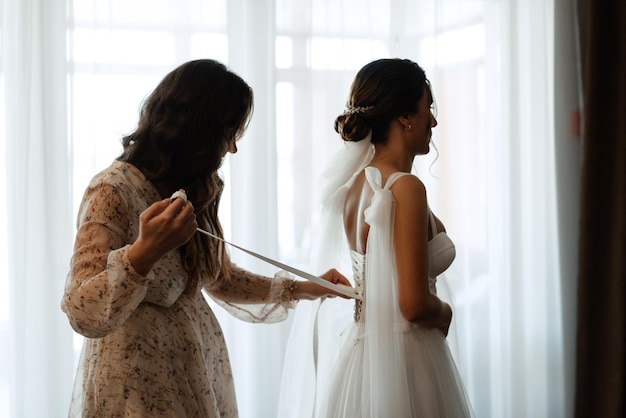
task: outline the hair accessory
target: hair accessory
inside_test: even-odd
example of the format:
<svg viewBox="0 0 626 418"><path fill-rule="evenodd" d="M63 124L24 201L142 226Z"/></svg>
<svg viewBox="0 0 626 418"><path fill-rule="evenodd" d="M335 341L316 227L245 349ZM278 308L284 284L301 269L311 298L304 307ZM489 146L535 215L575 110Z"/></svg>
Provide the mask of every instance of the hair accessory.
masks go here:
<svg viewBox="0 0 626 418"><path fill-rule="evenodd" d="M373 108L373 106L351 106L349 104L344 112L344 115L360 114L364 114L367 111Z"/></svg>

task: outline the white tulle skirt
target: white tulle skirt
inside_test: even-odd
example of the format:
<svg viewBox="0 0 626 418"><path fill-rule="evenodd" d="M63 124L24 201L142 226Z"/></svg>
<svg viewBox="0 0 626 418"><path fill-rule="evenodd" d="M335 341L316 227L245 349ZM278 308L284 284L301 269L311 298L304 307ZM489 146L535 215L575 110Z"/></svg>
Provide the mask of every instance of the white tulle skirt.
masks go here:
<svg viewBox="0 0 626 418"><path fill-rule="evenodd" d="M340 271L348 271L352 263L355 287L361 296L362 306L356 307L353 301L333 300L303 304L297 308L285 356L278 412L278 418L472 418L473 413L447 342L441 330L422 328L405 320L399 309L397 276L393 240L394 200L390 188L394 181L389 180L383 185L379 170L365 168L374 152L368 139L345 147L330 164L323 193L324 214L316 254L318 269L338 267ZM345 241L343 214L346 196L357 173L362 169L375 192L370 205L365 211L365 220L370 226L365 254L355 257ZM338 328L344 329L353 313L356 318L342 333ZM434 277L428 282L436 294ZM353 257L343 261L343 255Z"/></svg>
<svg viewBox="0 0 626 418"><path fill-rule="evenodd" d="M393 331L402 333L405 353L397 353L403 356L406 362L406 386L409 392L410 404L396 405L391 402L387 417L421 417L454 418L471 417L473 414L461 380L444 335L439 330L422 328L406 323ZM355 322L344 332L344 339L330 377L330 384L322 401L319 416L337 418L359 417L366 418L371 416L367 401L371 395L371 391L386 391L387 384L383 381L374 382L364 381L363 376L368 374L369 361L366 342L367 336L362 334L363 325Z"/></svg>

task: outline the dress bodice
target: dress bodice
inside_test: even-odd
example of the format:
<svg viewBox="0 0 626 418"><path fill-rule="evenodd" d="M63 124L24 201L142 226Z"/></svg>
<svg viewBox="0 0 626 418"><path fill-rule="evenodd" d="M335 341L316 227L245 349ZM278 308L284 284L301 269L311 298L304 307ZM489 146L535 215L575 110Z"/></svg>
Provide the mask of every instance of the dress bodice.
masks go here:
<svg viewBox="0 0 626 418"><path fill-rule="evenodd" d="M438 231L434 216L431 210L428 208L429 218L429 226L431 238L428 242L428 266L429 284L431 292L436 294L436 284L437 276L444 272L451 264L456 256L456 252L454 244L445 231ZM355 290L358 294L362 295L362 300L355 300L354 315L355 320L359 322L363 319L362 314L363 302L367 297L366 287L365 283L367 274L366 269L366 255L353 250L350 250ZM396 173L390 176L384 188L389 190L394 182L405 173ZM370 184L373 182L368 178Z"/></svg>
<svg viewBox="0 0 626 418"><path fill-rule="evenodd" d="M456 253L454 244L445 231L435 233L428 243L429 282L431 292L436 294L436 284L437 276L444 272L451 264L455 257ZM366 297L365 286L366 273L365 268L366 255L353 250L350 251L355 289L357 293ZM362 306L362 300L356 300L354 317L357 322L361 320ZM434 218L431 213L431 226L436 232L436 226L434 222Z"/></svg>
<svg viewBox="0 0 626 418"><path fill-rule="evenodd" d="M444 272L451 264L455 258L456 254L455 246L453 242L449 237L445 231L438 232L434 217L431 211L429 209L430 227L432 233L432 237L428 243L429 279L431 283L431 291L435 291L434 286L437 276Z"/></svg>

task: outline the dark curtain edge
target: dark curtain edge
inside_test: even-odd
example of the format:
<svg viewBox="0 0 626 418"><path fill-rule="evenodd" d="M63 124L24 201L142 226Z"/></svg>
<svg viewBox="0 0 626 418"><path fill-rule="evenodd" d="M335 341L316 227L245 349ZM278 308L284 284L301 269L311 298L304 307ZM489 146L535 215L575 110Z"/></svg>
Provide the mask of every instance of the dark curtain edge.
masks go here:
<svg viewBox="0 0 626 418"><path fill-rule="evenodd" d="M595 417L620 418L626 415L624 399L624 337L626 326L624 318L626 267L626 27L626 3L622 0L586 0L579 7L581 29L584 98L583 159L581 186L581 209L579 255L575 417L580 418Z"/></svg>

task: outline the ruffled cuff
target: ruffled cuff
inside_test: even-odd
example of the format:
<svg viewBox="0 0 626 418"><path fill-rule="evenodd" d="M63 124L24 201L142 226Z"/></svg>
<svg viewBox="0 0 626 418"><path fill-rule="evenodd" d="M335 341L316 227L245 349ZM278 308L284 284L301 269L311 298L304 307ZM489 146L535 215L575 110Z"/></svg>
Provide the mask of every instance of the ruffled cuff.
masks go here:
<svg viewBox="0 0 626 418"><path fill-rule="evenodd" d="M276 272L270 288L270 300L282 304L288 310L296 307L298 300L293 297L293 292L297 283L293 276L288 272L284 270Z"/></svg>
<svg viewBox="0 0 626 418"><path fill-rule="evenodd" d="M293 300L291 291L294 280L292 276L286 271L279 271L271 281L269 289L265 295L262 302L244 303L235 303L217 295L209 291L208 294L215 302L235 317L246 322L257 323L274 323L283 321L287 318L289 310L294 308L297 304L297 300Z"/></svg>
<svg viewBox="0 0 626 418"><path fill-rule="evenodd" d="M130 261L129 254L130 244L128 244L118 250L110 251L107 262L110 266L119 265L125 272L128 278L137 284L144 285L154 280L154 275L151 270L146 276L141 275L135 270Z"/></svg>

